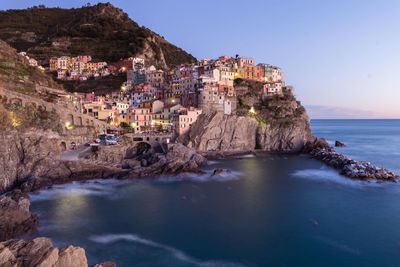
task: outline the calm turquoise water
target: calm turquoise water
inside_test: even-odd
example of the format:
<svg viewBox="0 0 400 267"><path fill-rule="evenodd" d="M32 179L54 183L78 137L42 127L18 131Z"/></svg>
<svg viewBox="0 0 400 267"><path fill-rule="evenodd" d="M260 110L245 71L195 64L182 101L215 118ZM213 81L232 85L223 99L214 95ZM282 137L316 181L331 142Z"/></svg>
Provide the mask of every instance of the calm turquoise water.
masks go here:
<svg viewBox="0 0 400 267"><path fill-rule="evenodd" d="M56 187L51 190L32 195L32 209L40 215L39 235L51 237L58 246L70 244L84 246L91 263L109 260L115 261L120 266L400 266L400 185L367 183L350 180L339 175L319 162L303 156L284 156L275 155L264 158L229 159L214 162L206 168L208 173L215 167L232 168L232 174L212 180L209 175L185 177L185 181L175 178L167 178L150 181L99 181L83 184L77 183ZM313 127L316 135L325 137L329 140L339 139L349 145L343 152L356 158L368 160L398 170L400 121L313 121Z"/></svg>

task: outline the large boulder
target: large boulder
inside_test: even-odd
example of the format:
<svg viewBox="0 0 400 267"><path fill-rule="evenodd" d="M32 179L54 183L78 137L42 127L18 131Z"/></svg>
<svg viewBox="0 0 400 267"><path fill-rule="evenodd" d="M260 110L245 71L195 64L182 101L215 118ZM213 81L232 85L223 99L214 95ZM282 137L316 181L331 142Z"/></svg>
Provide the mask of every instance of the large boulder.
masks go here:
<svg viewBox="0 0 400 267"><path fill-rule="evenodd" d="M69 246L60 250L54 246L49 238L40 237L32 240L33 241L18 240L14 239L3 242L0 243L0 266L9 267L21 267L25 266L29 267L33 266L42 267L87 267L88 265L84 249L79 247Z"/></svg>
<svg viewBox="0 0 400 267"><path fill-rule="evenodd" d="M29 199L25 196L21 195L22 196L17 195L13 196L9 195L2 195L0 198L0 241L6 240L12 238L25 234L32 232L36 229L37 217L31 213L29 209L30 205Z"/></svg>
<svg viewBox="0 0 400 267"><path fill-rule="evenodd" d="M192 148L190 148L179 143L175 143L177 144L170 144L168 147L168 151L166 155L166 159L169 161L173 160L180 159L186 162L189 161L193 161L199 166L206 165L207 163L207 159L199 154Z"/></svg>

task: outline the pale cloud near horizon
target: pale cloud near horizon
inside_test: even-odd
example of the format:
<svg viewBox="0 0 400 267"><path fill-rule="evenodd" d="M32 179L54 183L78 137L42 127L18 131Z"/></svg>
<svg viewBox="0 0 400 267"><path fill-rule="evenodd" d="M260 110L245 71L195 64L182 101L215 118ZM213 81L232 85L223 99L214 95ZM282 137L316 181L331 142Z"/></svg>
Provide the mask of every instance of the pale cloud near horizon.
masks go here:
<svg viewBox="0 0 400 267"><path fill-rule="evenodd" d="M311 119L393 119L400 118L400 116L393 115L387 114L383 114L372 111L353 108L341 107L334 106L314 105L306 105L306 107L308 114Z"/></svg>

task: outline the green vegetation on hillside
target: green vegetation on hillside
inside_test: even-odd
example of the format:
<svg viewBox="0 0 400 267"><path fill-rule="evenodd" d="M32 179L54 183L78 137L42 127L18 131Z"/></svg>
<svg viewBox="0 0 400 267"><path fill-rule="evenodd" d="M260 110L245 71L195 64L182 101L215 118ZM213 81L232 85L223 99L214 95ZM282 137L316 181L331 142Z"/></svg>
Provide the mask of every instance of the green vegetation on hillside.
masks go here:
<svg viewBox="0 0 400 267"><path fill-rule="evenodd" d="M55 88L61 87L50 77L37 68L29 66L26 61L25 58L17 54L16 51L7 44L0 40L0 84L6 84L8 88L17 91L24 93L34 93L34 84L38 84Z"/></svg>
<svg viewBox="0 0 400 267"><path fill-rule="evenodd" d="M282 94L272 95L264 98L260 97L260 90L258 82L254 82L249 88L249 92L245 95L238 98L238 115L255 117L260 125L267 124L278 127L288 127L297 121L305 113L305 109L292 93L292 90L287 87L283 88Z"/></svg>
<svg viewBox="0 0 400 267"><path fill-rule="evenodd" d="M32 106L23 107L19 105L15 104L3 104L0 96L0 130L14 129L23 130L29 128L40 128L45 130L49 129L61 133L62 131L62 127L60 123L60 119L58 115L55 111L48 111Z"/></svg>
<svg viewBox="0 0 400 267"><path fill-rule="evenodd" d="M122 74L118 75L111 75L103 77L98 80L94 79L83 81L78 81L60 80L59 83L62 84L65 89L69 92L73 92L90 93L94 91L96 95L105 95L119 89L126 80L126 74Z"/></svg>
<svg viewBox="0 0 400 267"><path fill-rule="evenodd" d="M52 8L33 8L22 10L9 10L0 12L0 37L19 50L27 51L37 59L46 61L51 56L88 54L99 60L104 60L112 62L142 53L146 47L150 47L154 56L154 63L162 64L161 60L163 55L167 64L171 65L195 61L194 57L181 49L171 44L155 33L131 20L125 12L107 3L70 9Z"/></svg>

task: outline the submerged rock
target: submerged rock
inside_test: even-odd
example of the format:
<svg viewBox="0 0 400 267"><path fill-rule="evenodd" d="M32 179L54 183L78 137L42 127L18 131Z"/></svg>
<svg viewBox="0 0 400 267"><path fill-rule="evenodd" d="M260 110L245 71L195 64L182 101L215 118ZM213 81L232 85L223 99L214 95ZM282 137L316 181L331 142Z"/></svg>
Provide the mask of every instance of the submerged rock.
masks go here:
<svg viewBox="0 0 400 267"><path fill-rule="evenodd" d="M227 169L218 168L214 169L214 170L211 176L211 177L222 176L226 175L227 174L231 174L231 170Z"/></svg>
<svg viewBox="0 0 400 267"><path fill-rule="evenodd" d="M116 267L117 265L113 262L104 262L102 263L100 263L93 266L95 267Z"/></svg>
<svg viewBox="0 0 400 267"><path fill-rule="evenodd" d="M345 147L347 146L343 143L337 140L335 142L335 147Z"/></svg>

